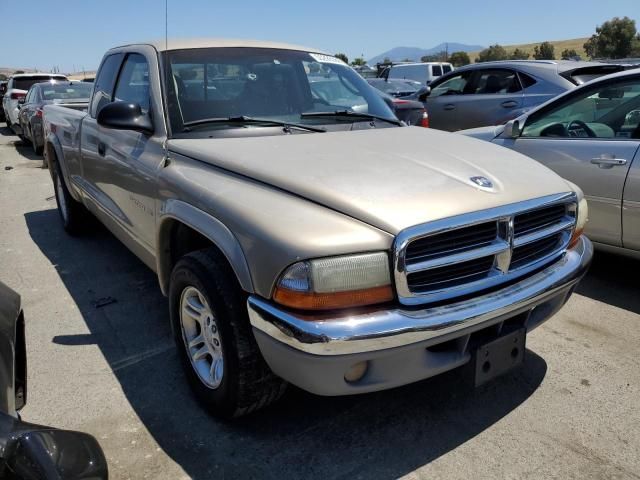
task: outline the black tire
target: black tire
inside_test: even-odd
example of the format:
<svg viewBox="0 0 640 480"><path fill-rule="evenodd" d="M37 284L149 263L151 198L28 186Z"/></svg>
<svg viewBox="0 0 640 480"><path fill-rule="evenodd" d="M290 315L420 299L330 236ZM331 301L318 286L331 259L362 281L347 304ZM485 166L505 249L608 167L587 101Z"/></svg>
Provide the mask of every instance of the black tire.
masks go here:
<svg viewBox="0 0 640 480"><path fill-rule="evenodd" d="M55 196L59 214L64 228L66 232L73 236L78 236L84 231L89 218L88 212L82 204L73 199L67 187L59 165L56 161L53 171L53 177Z"/></svg>
<svg viewBox="0 0 640 480"><path fill-rule="evenodd" d="M37 143L36 138L34 135L33 130L30 125L29 131L30 133L31 142L33 150L36 155L42 155L43 153L43 146L38 146Z"/></svg>
<svg viewBox="0 0 640 480"><path fill-rule="evenodd" d="M263 408L279 399L286 389L286 382L273 374L260 353L250 326L246 305L246 295L242 290L232 270L222 256L215 249L205 249L187 254L179 260L172 271L169 296L170 314L174 336L181 360L190 384L200 402L214 415L226 419L242 416ZM222 378L218 386L214 388L204 383L196 371L187 348L180 312L182 295L193 286L204 296L218 329L224 366Z"/></svg>

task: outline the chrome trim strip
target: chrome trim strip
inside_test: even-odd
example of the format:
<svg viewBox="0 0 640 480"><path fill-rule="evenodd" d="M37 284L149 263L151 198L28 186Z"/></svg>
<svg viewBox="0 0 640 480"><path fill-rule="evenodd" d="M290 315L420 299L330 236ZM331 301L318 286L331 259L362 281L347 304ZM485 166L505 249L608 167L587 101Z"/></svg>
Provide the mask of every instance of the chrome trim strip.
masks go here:
<svg viewBox="0 0 640 480"><path fill-rule="evenodd" d="M248 310L251 326L278 341L298 350L311 354L329 356L378 351L443 337L474 326L489 325L501 318L529 310L553 296L568 291L584 276L592 259L593 249L591 242L583 235L578 243L556 262L537 273L518 282L496 291L464 301L436 307L417 309L407 309L400 306L366 313L345 313L341 316L306 315L289 311L256 296L248 297Z"/></svg>
<svg viewBox="0 0 640 480"><path fill-rule="evenodd" d="M571 218L570 220L566 220L561 223L559 223L545 229L535 231L531 233L514 237L513 244L514 248L534 242L543 238L548 237L561 232L564 230L569 230L573 228L575 224L575 219Z"/></svg>
<svg viewBox="0 0 640 480"><path fill-rule="evenodd" d="M405 258L408 245L415 240L465 227L496 221L498 222L498 237L510 245L510 249L496 253L496 261L494 267L494 272L501 275L491 275L488 287L514 279L527 272L524 268L519 268L515 271L509 269L514 239L513 220L516 215L561 203L577 205L578 201L575 192L565 192L480 211L460 215L410 227L400 232L395 239L393 249L393 271L398 299L403 305L416 305L450 299L460 295L470 294L484 287L480 281L434 292L414 293L409 289L407 274L420 270L413 269L409 272L410 266L406 264ZM474 249L464 252L469 255ZM537 260L535 264L540 265Z"/></svg>
<svg viewBox="0 0 640 480"><path fill-rule="evenodd" d="M444 256L429 260L407 265L406 270L407 274L426 270L430 269L468 261L484 257L493 256L510 248L509 243L503 240L498 240L486 246L451 255Z"/></svg>

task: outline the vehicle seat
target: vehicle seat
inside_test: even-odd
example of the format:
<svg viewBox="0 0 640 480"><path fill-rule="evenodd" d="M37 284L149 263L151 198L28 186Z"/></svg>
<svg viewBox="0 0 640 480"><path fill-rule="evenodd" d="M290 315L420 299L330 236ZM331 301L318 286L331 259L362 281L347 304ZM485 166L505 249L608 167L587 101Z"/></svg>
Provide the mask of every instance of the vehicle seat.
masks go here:
<svg viewBox="0 0 640 480"><path fill-rule="evenodd" d="M491 75L487 77L486 83L481 93L491 94L498 93L502 90L502 84L499 77L496 75Z"/></svg>

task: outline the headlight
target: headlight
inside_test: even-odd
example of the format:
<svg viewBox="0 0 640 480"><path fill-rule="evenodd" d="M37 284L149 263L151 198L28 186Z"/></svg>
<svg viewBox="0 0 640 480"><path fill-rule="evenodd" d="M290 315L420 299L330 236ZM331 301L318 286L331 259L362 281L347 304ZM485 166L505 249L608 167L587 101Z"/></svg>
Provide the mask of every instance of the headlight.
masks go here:
<svg viewBox="0 0 640 480"><path fill-rule="evenodd" d="M588 207L587 202L581 190L577 189L578 198L578 202L576 216L576 225L571 239L569 243L568 248L572 248L578 241L580 237L584 232L584 229L588 220Z"/></svg>
<svg viewBox="0 0 640 480"><path fill-rule="evenodd" d="M299 262L287 268L278 281L273 297L276 302L292 308L311 310L321 310L354 307L385 302L393 299L393 291L391 285L388 254L384 252L331 257Z"/></svg>

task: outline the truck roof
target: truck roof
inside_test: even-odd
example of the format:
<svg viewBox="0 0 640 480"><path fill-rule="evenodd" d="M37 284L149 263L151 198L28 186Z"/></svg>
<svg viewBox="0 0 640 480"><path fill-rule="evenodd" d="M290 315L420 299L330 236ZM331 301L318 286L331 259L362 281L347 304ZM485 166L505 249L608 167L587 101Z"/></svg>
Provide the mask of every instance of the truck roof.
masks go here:
<svg viewBox="0 0 640 480"><path fill-rule="evenodd" d="M280 49L301 51L325 54L327 54L319 49L283 43L266 41L239 39L211 38L169 38L168 41L164 39L120 45L118 48L134 45L151 45L158 51L176 50L206 48L240 47L251 48L259 48Z"/></svg>

